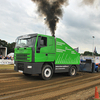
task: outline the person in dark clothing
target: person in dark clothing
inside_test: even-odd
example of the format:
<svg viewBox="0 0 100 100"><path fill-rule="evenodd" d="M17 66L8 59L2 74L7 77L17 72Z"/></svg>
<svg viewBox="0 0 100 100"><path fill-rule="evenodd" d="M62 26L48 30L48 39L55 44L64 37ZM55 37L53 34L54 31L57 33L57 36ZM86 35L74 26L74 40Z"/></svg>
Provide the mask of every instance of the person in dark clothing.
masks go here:
<svg viewBox="0 0 100 100"><path fill-rule="evenodd" d="M2 59L2 55L0 55L0 59Z"/></svg>

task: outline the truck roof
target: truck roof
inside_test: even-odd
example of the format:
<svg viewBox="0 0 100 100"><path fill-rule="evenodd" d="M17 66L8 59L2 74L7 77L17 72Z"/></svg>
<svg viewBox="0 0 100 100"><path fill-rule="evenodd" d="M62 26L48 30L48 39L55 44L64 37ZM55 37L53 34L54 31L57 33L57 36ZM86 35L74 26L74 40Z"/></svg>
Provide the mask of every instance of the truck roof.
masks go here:
<svg viewBox="0 0 100 100"><path fill-rule="evenodd" d="M48 37L54 37L52 36L43 34L39 34L37 35Z"/></svg>
<svg viewBox="0 0 100 100"><path fill-rule="evenodd" d="M17 39L22 38L24 38L30 36L30 37L37 36L39 34L37 33L33 34L29 34L18 36Z"/></svg>

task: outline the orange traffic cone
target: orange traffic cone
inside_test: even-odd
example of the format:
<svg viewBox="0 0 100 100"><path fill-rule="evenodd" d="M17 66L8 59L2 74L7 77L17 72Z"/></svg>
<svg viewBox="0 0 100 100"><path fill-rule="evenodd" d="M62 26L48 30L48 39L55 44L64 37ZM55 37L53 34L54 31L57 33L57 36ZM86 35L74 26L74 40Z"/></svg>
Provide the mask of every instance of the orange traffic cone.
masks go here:
<svg viewBox="0 0 100 100"><path fill-rule="evenodd" d="M95 89L95 97L92 99L96 100L100 100L98 90L96 86Z"/></svg>

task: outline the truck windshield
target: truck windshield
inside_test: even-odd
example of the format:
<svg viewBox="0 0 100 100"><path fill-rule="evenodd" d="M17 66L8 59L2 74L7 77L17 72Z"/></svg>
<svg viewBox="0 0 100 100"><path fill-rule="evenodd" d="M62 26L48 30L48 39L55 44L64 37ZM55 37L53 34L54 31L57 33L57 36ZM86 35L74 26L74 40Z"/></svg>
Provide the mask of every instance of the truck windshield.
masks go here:
<svg viewBox="0 0 100 100"><path fill-rule="evenodd" d="M36 38L37 37L32 37L30 38L21 38L16 40L16 47L15 45L16 48L25 47L34 47L35 46Z"/></svg>

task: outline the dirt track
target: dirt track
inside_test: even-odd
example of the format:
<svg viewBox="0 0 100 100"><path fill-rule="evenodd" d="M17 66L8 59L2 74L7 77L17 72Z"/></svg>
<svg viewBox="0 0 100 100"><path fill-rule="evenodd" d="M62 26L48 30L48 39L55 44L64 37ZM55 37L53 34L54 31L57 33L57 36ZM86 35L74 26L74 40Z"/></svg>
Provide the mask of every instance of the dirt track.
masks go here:
<svg viewBox="0 0 100 100"><path fill-rule="evenodd" d="M96 87L94 86L100 85L100 73L90 73L78 72L76 76L74 77L66 76L63 74L54 74L54 75L51 80L45 81L40 79L38 75L32 76L28 76L30 77L25 76L21 73L8 70L4 71L0 71L0 100L3 99L11 100L15 99L28 100L62 100L79 100L79 97L85 100L85 99L94 94L95 93L91 94L89 91L89 95L85 93L88 92L88 91L88 90L93 92L93 89L91 89ZM72 97L71 96L71 95L75 96L74 98ZM84 96L81 95L84 94Z"/></svg>

